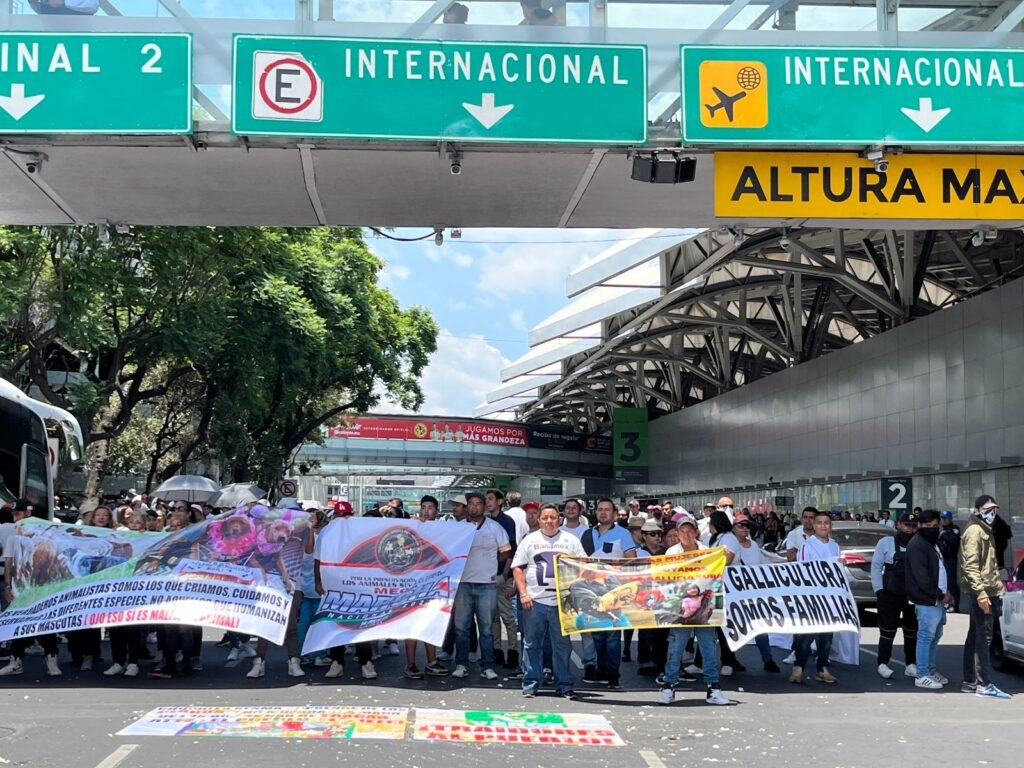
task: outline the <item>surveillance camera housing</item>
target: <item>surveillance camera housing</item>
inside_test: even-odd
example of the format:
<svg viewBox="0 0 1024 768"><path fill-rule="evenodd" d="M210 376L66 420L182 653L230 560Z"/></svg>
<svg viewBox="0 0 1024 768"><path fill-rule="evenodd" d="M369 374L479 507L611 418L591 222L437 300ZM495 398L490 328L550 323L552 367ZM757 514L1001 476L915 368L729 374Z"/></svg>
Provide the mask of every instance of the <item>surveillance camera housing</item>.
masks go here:
<svg viewBox="0 0 1024 768"><path fill-rule="evenodd" d="M40 169L40 163L32 161L26 164L26 169L29 174L33 174L37 173Z"/></svg>
<svg viewBox="0 0 1024 768"><path fill-rule="evenodd" d="M778 240L780 246L784 249L788 249L792 243L788 237L783 237Z"/></svg>
<svg viewBox="0 0 1024 768"><path fill-rule="evenodd" d="M450 171L451 175L456 176L461 175L462 171L462 166L461 162L457 160L453 160L450 165Z"/></svg>
<svg viewBox="0 0 1024 768"><path fill-rule="evenodd" d="M889 168L889 164L887 160L883 159L879 159L875 161L875 171L881 174L886 174Z"/></svg>

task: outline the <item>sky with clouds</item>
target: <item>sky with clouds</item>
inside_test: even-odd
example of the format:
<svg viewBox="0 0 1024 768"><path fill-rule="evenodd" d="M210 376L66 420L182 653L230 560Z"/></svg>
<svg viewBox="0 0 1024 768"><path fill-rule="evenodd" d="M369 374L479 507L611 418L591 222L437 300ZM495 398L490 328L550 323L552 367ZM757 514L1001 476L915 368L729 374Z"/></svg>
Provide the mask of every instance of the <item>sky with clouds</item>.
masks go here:
<svg viewBox="0 0 1024 768"><path fill-rule="evenodd" d="M443 246L435 246L432 236L423 242L398 242L368 233L367 244L387 262L380 282L390 288L403 306L419 304L430 308L441 329L437 350L422 380L426 401L420 412L427 414L468 416L501 381L499 371L528 350L527 331L568 302L564 291L569 270L600 254L620 239L633 235L631 230L466 229L461 240L453 240L447 230ZM398 237L417 237L427 231L399 229L386 233Z"/></svg>

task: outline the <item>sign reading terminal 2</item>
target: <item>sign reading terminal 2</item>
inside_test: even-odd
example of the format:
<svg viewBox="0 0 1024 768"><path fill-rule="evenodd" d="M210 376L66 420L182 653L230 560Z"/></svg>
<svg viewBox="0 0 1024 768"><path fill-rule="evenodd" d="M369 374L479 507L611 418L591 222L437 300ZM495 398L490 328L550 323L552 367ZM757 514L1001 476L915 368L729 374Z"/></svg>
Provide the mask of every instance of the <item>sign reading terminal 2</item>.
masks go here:
<svg viewBox="0 0 1024 768"><path fill-rule="evenodd" d="M641 45L595 45L254 36L237 34L234 39L232 131L242 135L281 135L336 138L604 144L642 144L647 138L647 92L646 47Z"/></svg>
<svg viewBox="0 0 1024 768"><path fill-rule="evenodd" d="M1020 116L1024 110L1024 51L1004 49L824 48L683 46L681 50L682 84L682 126L684 142L721 144L848 145L884 143L898 145L1003 145L1020 143Z"/></svg>
<svg viewBox="0 0 1024 768"><path fill-rule="evenodd" d="M715 216L746 219L775 218L981 220L1020 220L1024 215L1024 155L1004 155L907 154L890 156L887 173L879 173L872 162L852 153L746 152L721 152L715 154Z"/></svg>

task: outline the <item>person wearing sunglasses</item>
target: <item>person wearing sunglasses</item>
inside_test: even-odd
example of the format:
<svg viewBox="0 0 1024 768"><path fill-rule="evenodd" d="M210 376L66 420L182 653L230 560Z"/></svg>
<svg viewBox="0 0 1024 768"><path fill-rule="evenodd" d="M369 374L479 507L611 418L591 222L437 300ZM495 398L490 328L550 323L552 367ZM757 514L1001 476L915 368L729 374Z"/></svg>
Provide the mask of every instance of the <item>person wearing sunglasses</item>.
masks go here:
<svg viewBox="0 0 1024 768"><path fill-rule="evenodd" d="M975 693L978 697L1007 699L1011 696L997 688L991 681L990 651L993 632L994 617L1000 613L1005 588L999 577L995 538L992 527L1000 509L993 496L985 494L977 498L971 519L963 531L958 562L962 593L967 596L970 605L969 628L964 647L962 692Z"/></svg>
<svg viewBox="0 0 1024 768"><path fill-rule="evenodd" d="M733 532L739 544L739 550L734 564L746 566L753 566L766 564L770 562L764 552L751 538L751 520L742 512L736 514L733 524ZM769 636L765 634L755 636L755 642L762 659L764 671L777 673L781 671L772 656Z"/></svg>

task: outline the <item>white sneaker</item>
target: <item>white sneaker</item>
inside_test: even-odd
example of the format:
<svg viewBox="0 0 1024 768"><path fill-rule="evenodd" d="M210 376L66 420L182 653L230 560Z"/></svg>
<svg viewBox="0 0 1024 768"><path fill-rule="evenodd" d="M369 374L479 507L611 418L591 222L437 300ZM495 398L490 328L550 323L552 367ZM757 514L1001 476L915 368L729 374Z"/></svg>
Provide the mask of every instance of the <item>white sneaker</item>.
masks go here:
<svg viewBox="0 0 1024 768"><path fill-rule="evenodd" d="M85 656L82 661L80 671L86 672L88 671L92 671L93 667L93 656Z"/></svg>
<svg viewBox="0 0 1024 768"><path fill-rule="evenodd" d="M63 675L58 663L58 657L55 655L46 655L46 662L47 674L54 677Z"/></svg>
<svg viewBox="0 0 1024 768"><path fill-rule="evenodd" d="M125 668L124 675L130 677L135 677L139 675L139 668L138 664L129 663Z"/></svg>
<svg viewBox="0 0 1024 768"><path fill-rule="evenodd" d="M239 647L241 653L247 658L257 658L257 652L255 648L249 643L241 643Z"/></svg>
<svg viewBox="0 0 1024 768"><path fill-rule="evenodd" d="M5 676L18 675L23 673L23 662L19 659L12 659L7 665L0 669L0 676Z"/></svg>
<svg viewBox="0 0 1024 768"><path fill-rule="evenodd" d="M400 650L397 642L393 642L387 645L389 655L396 656L400 655Z"/></svg>
<svg viewBox="0 0 1024 768"><path fill-rule="evenodd" d="M451 675L454 678L464 678L467 676L468 672L467 668L463 665L457 665Z"/></svg>
<svg viewBox="0 0 1024 768"><path fill-rule="evenodd" d="M673 703L675 699L675 691L671 688L662 688L659 695L659 704L664 705L669 705Z"/></svg>
<svg viewBox="0 0 1024 768"><path fill-rule="evenodd" d="M931 677L937 681L944 686L949 684L949 679L937 671L932 673Z"/></svg>
<svg viewBox="0 0 1024 768"><path fill-rule="evenodd" d="M894 674L894 670L886 664L883 663L878 665L878 673L882 678L887 679L892 678Z"/></svg>
<svg viewBox="0 0 1024 768"><path fill-rule="evenodd" d="M344 668L341 662L332 661L329 669L325 675L328 678L336 678L342 675Z"/></svg>
<svg viewBox="0 0 1024 768"><path fill-rule="evenodd" d="M109 668L105 670L103 674L106 676L111 676L120 675L124 673L125 669L121 664L114 662Z"/></svg>
<svg viewBox="0 0 1024 768"><path fill-rule="evenodd" d="M725 665L721 667L720 672L721 676L729 677L733 675L733 666Z"/></svg>
<svg viewBox="0 0 1024 768"><path fill-rule="evenodd" d="M704 670L700 667L698 667L694 664L691 664L686 667L684 671L690 675L702 675Z"/></svg>
<svg viewBox="0 0 1024 768"><path fill-rule="evenodd" d="M478 650L478 652L472 653L469 654L468 658L471 663L475 663L481 661L481 654Z"/></svg>
<svg viewBox="0 0 1024 768"><path fill-rule="evenodd" d="M496 680L500 678L495 671L490 668L486 668L481 673L481 678L489 680Z"/></svg>
<svg viewBox="0 0 1024 768"><path fill-rule="evenodd" d="M305 677L305 671L301 669L300 659L297 657L293 657L289 660L288 667L288 675L292 677Z"/></svg>
<svg viewBox="0 0 1024 768"><path fill-rule="evenodd" d="M734 703L724 695L721 690L717 688L714 688L709 690L706 696L706 703L710 705L729 705Z"/></svg>
<svg viewBox="0 0 1024 768"><path fill-rule="evenodd" d="M943 686L939 681L929 676L923 676L915 678L915 686L921 688L933 690L940 690Z"/></svg>
<svg viewBox="0 0 1024 768"><path fill-rule="evenodd" d="M378 677L375 667L372 661L367 661L361 668L362 675L363 679L372 680Z"/></svg>
<svg viewBox="0 0 1024 768"><path fill-rule="evenodd" d="M318 656L314 660L314 667L327 667L331 666L333 662L327 657Z"/></svg>
<svg viewBox="0 0 1024 768"><path fill-rule="evenodd" d="M788 665L794 665L796 660L795 652L791 652L790 654L783 659L782 663Z"/></svg>
<svg viewBox="0 0 1024 768"><path fill-rule="evenodd" d="M231 649L226 659L226 663L230 663L237 662L241 659L242 655L242 651L237 647Z"/></svg>
<svg viewBox="0 0 1024 768"><path fill-rule="evenodd" d="M440 649L437 653L436 657L438 661L446 662L452 660L452 655Z"/></svg>
<svg viewBox="0 0 1024 768"><path fill-rule="evenodd" d="M262 678L265 674L265 664L264 659L256 658L251 669L246 676L248 678Z"/></svg>
<svg viewBox="0 0 1024 768"><path fill-rule="evenodd" d="M918 672L916 664L908 664L905 669L904 674L909 677L916 678L918 677Z"/></svg>

